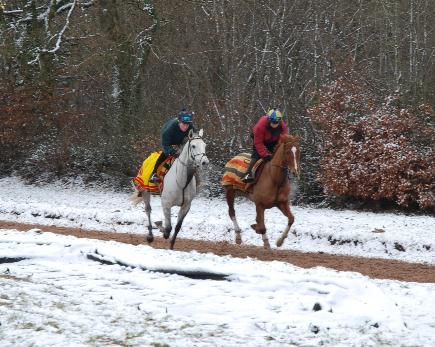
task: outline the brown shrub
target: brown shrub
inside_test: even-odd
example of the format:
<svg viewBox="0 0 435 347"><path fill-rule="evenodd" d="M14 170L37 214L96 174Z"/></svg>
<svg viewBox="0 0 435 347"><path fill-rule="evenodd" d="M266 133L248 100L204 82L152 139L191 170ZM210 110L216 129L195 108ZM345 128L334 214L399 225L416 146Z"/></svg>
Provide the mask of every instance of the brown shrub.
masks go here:
<svg viewBox="0 0 435 347"><path fill-rule="evenodd" d="M353 75L352 78L341 78L317 93L318 103L307 112L319 131L321 158L319 180L323 186L326 194L344 197L351 197L374 200L386 199L402 206L418 205L422 209L434 209L434 145L435 133L433 125L434 115L433 109L425 104L414 110L400 107L400 98L390 97L383 101L378 100L373 92Z"/></svg>

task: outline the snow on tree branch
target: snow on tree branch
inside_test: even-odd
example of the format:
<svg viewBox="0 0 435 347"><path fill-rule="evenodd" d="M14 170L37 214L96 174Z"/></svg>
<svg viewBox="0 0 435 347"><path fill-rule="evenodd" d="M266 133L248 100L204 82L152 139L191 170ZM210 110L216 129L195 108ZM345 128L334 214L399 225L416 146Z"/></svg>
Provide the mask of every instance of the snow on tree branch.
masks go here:
<svg viewBox="0 0 435 347"><path fill-rule="evenodd" d="M61 44L63 36L70 23L70 18L75 8L77 0L72 1L74 2L64 6L69 6L69 9L65 23L65 24L61 30L57 35L57 40L55 46L50 50L44 50L42 51L46 51L50 53L54 53L60 49Z"/></svg>

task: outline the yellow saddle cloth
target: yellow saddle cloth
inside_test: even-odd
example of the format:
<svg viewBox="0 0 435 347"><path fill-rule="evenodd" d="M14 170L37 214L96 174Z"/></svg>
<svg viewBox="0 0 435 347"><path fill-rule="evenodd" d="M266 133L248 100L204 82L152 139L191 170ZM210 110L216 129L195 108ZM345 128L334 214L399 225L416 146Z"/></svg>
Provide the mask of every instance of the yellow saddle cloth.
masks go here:
<svg viewBox="0 0 435 347"><path fill-rule="evenodd" d="M156 173L157 177L159 177L161 182L157 183L149 182L151 176L155 165L162 151L155 151L150 154L143 162L141 167L136 177L131 180L138 191L147 190L153 193L160 193L163 187L163 179L165 175L171 166L175 158L172 156L168 156L162 164L157 168Z"/></svg>

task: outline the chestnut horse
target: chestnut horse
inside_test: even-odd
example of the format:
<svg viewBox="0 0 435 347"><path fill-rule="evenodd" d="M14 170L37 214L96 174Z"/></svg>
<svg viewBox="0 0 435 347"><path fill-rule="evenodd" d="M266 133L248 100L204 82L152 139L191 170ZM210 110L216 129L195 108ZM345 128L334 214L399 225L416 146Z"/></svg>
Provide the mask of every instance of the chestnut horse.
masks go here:
<svg viewBox="0 0 435 347"><path fill-rule="evenodd" d="M287 237L294 220L294 217L289 206L289 196L291 189L290 181L288 177L289 172L299 175L300 147L299 142L301 137L290 135L282 135L274 152L271 161L265 163L261 174L257 181L253 184L232 184L225 180L225 175L229 173L229 169L234 158L227 163L225 172L221 183L225 190L227 203L229 208L229 215L234 225L235 231L235 241L238 245L242 243L241 234L241 230L237 222L234 207L234 203L236 192L242 193L255 203L256 209L256 224L250 225L257 233L262 235L264 247L270 249L270 245L266 232L266 228L264 222L264 215L265 209L269 209L273 207L278 207L283 214L288 218L287 226L276 243L279 248Z"/></svg>

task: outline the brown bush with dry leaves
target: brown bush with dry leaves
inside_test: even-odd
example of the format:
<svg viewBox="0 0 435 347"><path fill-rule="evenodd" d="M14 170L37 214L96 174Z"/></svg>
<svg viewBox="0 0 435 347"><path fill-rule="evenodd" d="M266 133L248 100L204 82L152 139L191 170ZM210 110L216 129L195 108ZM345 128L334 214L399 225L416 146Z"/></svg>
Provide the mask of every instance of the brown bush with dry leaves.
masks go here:
<svg viewBox="0 0 435 347"><path fill-rule="evenodd" d="M376 99L376 94L355 76L340 78L317 93L318 103L307 111L318 132L321 157L319 179L327 195L372 200L387 200L402 206L417 206L423 209L434 209L434 147L435 131L433 126L434 112L430 106L423 105L414 110L400 107L400 98L391 96L385 100Z"/></svg>
<svg viewBox="0 0 435 347"><path fill-rule="evenodd" d="M60 88L54 89L44 83L38 90L32 87L0 88L0 171L9 172L7 171L23 172L24 177L29 177L32 181L41 174L51 172L57 175L65 172L70 161L69 147L73 146L77 141L75 134L76 129L81 129L81 116L72 112L68 106L67 90Z"/></svg>

